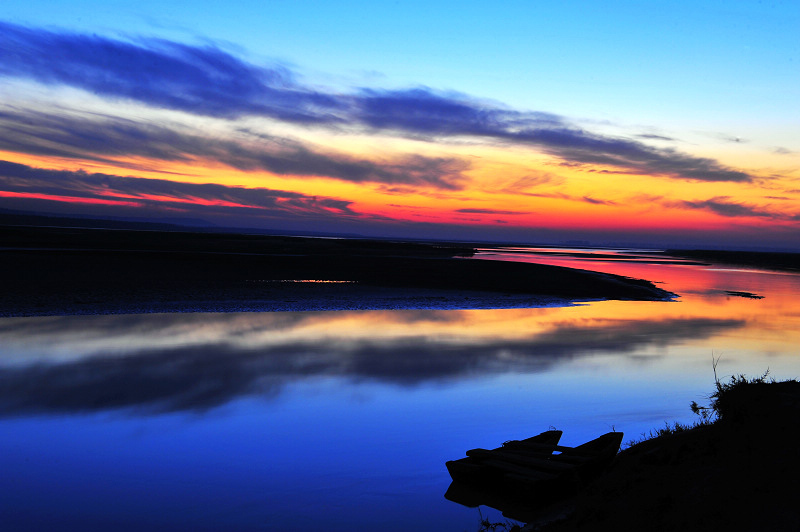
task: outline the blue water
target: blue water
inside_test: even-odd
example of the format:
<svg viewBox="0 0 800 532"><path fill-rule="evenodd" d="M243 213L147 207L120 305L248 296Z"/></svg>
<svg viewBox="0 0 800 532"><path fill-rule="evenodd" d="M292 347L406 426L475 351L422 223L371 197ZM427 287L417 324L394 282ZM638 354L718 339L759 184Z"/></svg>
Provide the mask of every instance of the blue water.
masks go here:
<svg viewBox="0 0 800 532"><path fill-rule="evenodd" d="M443 498L450 481L443 462L463 456L467 448L496 446L508 439L529 437L553 426L564 431L563 444L578 444L610 430L625 431L627 440L669 421L691 422L690 401L703 402L713 386L711 356L720 357L719 374L770 372L779 379L799 376L800 277L772 272L686 265L579 263L584 269L631 268L629 272L656 280L682 297L673 302L600 302L564 308L88 316L1 319L0 324L0 530L478 530L479 515L502 519L497 511L462 507ZM758 300L732 297L725 290L748 290L765 296Z"/></svg>

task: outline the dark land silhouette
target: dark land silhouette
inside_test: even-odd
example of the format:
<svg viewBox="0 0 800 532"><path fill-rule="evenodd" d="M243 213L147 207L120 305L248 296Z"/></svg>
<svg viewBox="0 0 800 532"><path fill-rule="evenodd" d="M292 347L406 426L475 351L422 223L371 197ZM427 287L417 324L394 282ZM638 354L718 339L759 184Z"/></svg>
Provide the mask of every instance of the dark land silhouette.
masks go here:
<svg viewBox="0 0 800 532"><path fill-rule="evenodd" d="M763 378L748 379L740 375L716 387L721 391L712 402L717 419L693 428L663 429L663 435L640 442L621 452L607 472L585 486L568 502L550 515L556 519L549 523L530 524L526 529L553 532L599 530L703 531L707 530L750 531L762 530L781 531L797 530L800 514L797 504L797 476L800 471L800 449L797 444L800 434L800 381L771 382Z"/></svg>
<svg viewBox="0 0 800 532"><path fill-rule="evenodd" d="M0 298L0 315L10 316L100 313L303 310L389 308L450 308L535 306L534 297L570 300L622 299L627 300L661 300L673 295L647 281L569 268L523 263L462 259L473 254L473 248L457 243L427 243L361 239L289 237L222 233L21 226L5 226L0 234L0 277L4 286Z"/></svg>

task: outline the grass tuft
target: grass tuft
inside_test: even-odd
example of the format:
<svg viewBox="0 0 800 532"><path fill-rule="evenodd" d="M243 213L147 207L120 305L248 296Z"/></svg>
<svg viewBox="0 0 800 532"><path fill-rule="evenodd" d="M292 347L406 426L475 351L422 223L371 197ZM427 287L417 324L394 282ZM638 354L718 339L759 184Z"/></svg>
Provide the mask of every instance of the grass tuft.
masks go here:
<svg viewBox="0 0 800 532"><path fill-rule="evenodd" d="M709 421L704 419L691 424L686 424L675 422L671 425L666 421L664 427L649 430L649 433L642 433L638 439L633 439L623 444L627 449L637 444L656 438L684 432L713 423L713 421Z"/></svg>
<svg viewBox="0 0 800 532"><path fill-rule="evenodd" d="M479 509L479 527L478 532L514 532L520 530L520 525L509 520L498 522L493 522L489 520L489 518L483 516Z"/></svg>
<svg viewBox="0 0 800 532"><path fill-rule="evenodd" d="M720 358L711 357L715 383L715 392L708 396L710 401L708 406L701 406L695 401L690 402L690 410L701 418L692 424L684 424L676 422L671 425L666 421L664 427L652 430L648 433L642 433L640 438L628 441L624 444L627 449L640 443L656 438L686 431L713 424L722 419L729 419L748 411L749 403L752 403L753 391L762 385L769 384L777 382L773 378L769 378L769 369L761 376L749 378L743 374L733 375L728 382L720 381L717 375L717 366Z"/></svg>

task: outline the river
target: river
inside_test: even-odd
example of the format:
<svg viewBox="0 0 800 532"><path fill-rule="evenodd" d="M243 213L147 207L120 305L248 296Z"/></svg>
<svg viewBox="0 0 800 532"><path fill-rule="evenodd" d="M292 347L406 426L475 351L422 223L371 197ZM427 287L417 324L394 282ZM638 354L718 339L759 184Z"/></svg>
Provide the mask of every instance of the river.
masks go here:
<svg viewBox="0 0 800 532"><path fill-rule="evenodd" d="M450 481L444 461L462 457L469 447L495 447L507 439L530 437L551 427L563 430L562 444L575 445L612 430L625 432L625 442L669 422L693 422L689 402L704 403L713 388L712 358L719 358L717 372L722 379L734 374L760 375L767 371L777 379L800 377L800 274L666 260L646 250L576 250L545 248L486 248L476 259L536 261L648 279L678 296L670 302L601 301L562 307L490 310L425 310L75 316L0 319L0 526L4 530L82 529L87 530L478 530L479 516L502 519L495 510L466 508L443 498Z"/></svg>

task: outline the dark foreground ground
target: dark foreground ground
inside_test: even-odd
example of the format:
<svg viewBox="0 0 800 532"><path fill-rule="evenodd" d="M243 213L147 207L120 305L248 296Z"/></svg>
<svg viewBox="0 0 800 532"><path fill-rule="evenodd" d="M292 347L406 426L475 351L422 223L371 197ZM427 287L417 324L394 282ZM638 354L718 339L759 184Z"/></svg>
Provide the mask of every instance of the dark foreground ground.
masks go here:
<svg viewBox="0 0 800 532"><path fill-rule="evenodd" d="M315 310L403 308L494 308L534 306L600 299L655 300L672 296L647 281L554 266L480 260L464 260L473 250L462 245L208 233L6 226L0 232L0 316L18 316L102 313Z"/></svg>
<svg viewBox="0 0 800 532"><path fill-rule="evenodd" d="M647 440L621 452L607 472L583 488L574 499L549 507L530 503L541 515L550 518L567 515L565 519L547 524L530 523L525 529L552 532L612 530L621 531L789 531L800 530L800 388L799 381L747 384L728 393L724 413L715 423Z"/></svg>

